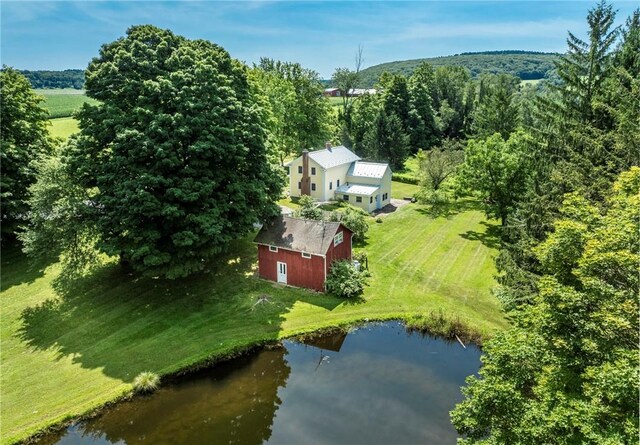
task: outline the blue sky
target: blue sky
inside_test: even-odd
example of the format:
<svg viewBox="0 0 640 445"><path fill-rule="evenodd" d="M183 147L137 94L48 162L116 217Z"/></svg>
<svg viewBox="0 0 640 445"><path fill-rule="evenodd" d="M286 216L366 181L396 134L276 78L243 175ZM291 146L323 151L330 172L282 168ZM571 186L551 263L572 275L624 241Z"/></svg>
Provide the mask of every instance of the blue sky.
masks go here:
<svg viewBox="0 0 640 445"><path fill-rule="evenodd" d="M0 1L1 30L0 59L2 63L21 69L48 69L85 68L90 60L97 55L100 45L114 40L123 35L128 27L135 24L154 24L190 38L204 38L220 44L236 58L251 63L264 56L282 60L298 62L328 78L338 66L353 67L354 55L360 43L364 49L364 67L390 61L486 50L515 49L546 51L564 51L567 30L584 37L587 11L596 3L591 1L510 1L488 2L450 1L323 2L205 1L33 1ZM618 11L618 22L622 23L639 3L629 1L617 1L612 3Z"/></svg>

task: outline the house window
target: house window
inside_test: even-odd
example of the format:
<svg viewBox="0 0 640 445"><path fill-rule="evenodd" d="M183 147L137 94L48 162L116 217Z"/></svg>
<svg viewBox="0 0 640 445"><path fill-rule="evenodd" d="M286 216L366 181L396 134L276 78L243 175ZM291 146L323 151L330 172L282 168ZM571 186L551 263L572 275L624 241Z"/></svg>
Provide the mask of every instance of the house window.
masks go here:
<svg viewBox="0 0 640 445"><path fill-rule="evenodd" d="M388 194L386 193L384 194L383 195L383 201L386 200L387 200L388 196Z"/></svg>
<svg viewBox="0 0 640 445"><path fill-rule="evenodd" d="M337 183L337 187L340 187L340 181L338 178Z"/></svg>
<svg viewBox="0 0 640 445"><path fill-rule="evenodd" d="M349 201L349 196L345 194L344 196L343 194L343 200L345 201Z"/></svg>
<svg viewBox="0 0 640 445"><path fill-rule="evenodd" d="M370 203L373 203L373 198L371 195L370 199Z"/></svg>
<svg viewBox="0 0 640 445"><path fill-rule="evenodd" d="M302 166L298 166L298 173L301 174L303 173L303 168Z"/></svg>
<svg viewBox="0 0 640 445"><path fill-rule="evenodd" d="M314 167L311 168L311 173L312 175L316 175L316 168Z"/></svg>
<svg viewBox="0 0 640 445"><path fill-rule="evenodd" d="M316 184L314 183L311 184L311 189L312 191L316 191Z"/></svg>
<svg viewBox="0 0 640 445"><path fill-rule="evenodd" d="M329 190L332 190L332 182L330 182L329 185Z"/></svg>
<svg viewBox="0 0 640 445"><path fill-rule="evenodd" d="M275 246L269 246L269 250L272 252L278 252L278 248Z"/></svg>
<svg viewBox="0 0 640 445"><path fill-rule="evenodd" d="M311 254L303 252L302 253L302 257L305 258L309 259L311 258Z"/></svg>
<svg viewBox="0 0 640 445"><path fill-rule="evenodd" d="M298 185L298 189L301 189L301 183L299 180Z"/></svg>
<svg viewBox="0 0 640 445"><path fill-rule="evenodd" d="M362 203L362 198L361 196L357 196L356 198L356 202L358 203Z"/></svg>
<svg viewBox="0 0 640 445"><path fill-rule="evenodd" d="M334 246L336 246L343 242L343 232L338 232L334 237Z"/></svg>

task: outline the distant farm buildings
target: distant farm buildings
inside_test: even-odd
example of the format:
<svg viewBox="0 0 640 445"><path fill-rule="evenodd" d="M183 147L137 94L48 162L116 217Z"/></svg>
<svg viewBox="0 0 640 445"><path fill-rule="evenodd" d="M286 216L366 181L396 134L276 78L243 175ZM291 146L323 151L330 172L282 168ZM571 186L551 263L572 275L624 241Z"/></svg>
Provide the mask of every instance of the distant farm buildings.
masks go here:
<svg viewBox="0 0 640 445"><path fill-rule="evenodd" d="M348 97L356 97L361 96L365 94L376 94L377 90L372 88L368 89L362 89L357 88L353 89L350 89L348 93ZM329 97L342 97L342 91L338 88L328 88L324 90L324 96Z"/></svg>

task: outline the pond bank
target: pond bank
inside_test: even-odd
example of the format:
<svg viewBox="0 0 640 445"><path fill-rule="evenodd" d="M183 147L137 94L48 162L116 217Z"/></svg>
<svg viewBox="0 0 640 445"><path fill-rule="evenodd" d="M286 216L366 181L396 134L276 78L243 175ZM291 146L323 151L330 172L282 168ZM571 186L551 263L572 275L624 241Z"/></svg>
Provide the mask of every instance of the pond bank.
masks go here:
<svg viewBox="0 0 640 445"><path fill-rule="evenodd" d="M495 272L492 259L495 254L490 229L495 223L486 221L481 211L466 208L442 216L430 217L427 208L411 204L385 217L383 223L371 225L364 249L368 254L372 279L360 302L344 301L331 296L277 285L253 278L257 255L251 237L232 242L227 253L211 264L208 272L182 280L168 281L130 276L112 263L106 263L89 276L63 286L55 285L60 266L53 261L31 268L29 260L3 246L1 303L3 322L0 326L2 346L0 352L3 368L11 371L2 373L2 444L23 440L46 427L89 412L130 392L133 379L143 370L166 375L242 350L253 344L272 341L335 326L345 326L365 320L403 319L409 323L425 314L443 314L446 320L461 322L484 336L507 326L498 301L490 292ZM269 295L269 303L255 305L263 295Z"/></svg>
<svg viewBox="0 0 640 445"><path fill-rule="evenodd" d="M334 330L329 334L307 336L303 339L285 340L276 346L260 348L237 358L179 377L168 378L156 394L136 398L113 406L91 419L44 438L42 443L59 444L138 443L168 444L173 443L205 444L232 441L239 444L280 443L440 443L455 443L456 435L447 414L461 398L459 389L465 378L478 371L480 350L472 344L463 349L456 341L450 342L411 330L396 322L366 324L348 330Z"/></svg>

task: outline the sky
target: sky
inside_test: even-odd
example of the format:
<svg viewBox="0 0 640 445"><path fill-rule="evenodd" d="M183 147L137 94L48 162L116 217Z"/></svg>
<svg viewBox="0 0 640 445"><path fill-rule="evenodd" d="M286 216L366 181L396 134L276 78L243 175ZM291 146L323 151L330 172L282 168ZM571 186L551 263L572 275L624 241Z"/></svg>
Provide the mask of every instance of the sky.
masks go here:
<svg viewBox="0 0 640 445"><path fill-rule="evenodd" d="M455 1L321 1L274 2L260 1L43 1L0 0L0 62L18 69L84 69L102 45L123 36L131 25L148 24L169 29L188 38L210 40L222 46L234 57L250 64L264 57L300 63L306 68L314 69L324 78L329 78L336 67L353 68L358 45L363 46L363 67L391 61L448 55L466 52L513 49L562 53L566 48L567 31L585 37L587 11L596 4L592 1L509 1L487 2ZM638 1L613 1L613 7L618 10L618 24L622 24L638 5Z"/></svg>

